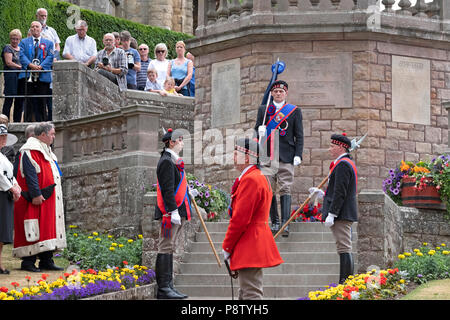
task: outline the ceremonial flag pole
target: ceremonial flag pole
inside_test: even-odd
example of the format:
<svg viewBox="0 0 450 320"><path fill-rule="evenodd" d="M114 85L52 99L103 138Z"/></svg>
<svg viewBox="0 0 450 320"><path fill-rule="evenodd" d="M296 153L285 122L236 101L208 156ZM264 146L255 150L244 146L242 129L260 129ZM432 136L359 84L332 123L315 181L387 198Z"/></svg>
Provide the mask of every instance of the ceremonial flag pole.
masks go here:
<svg viewBox="0 0 450 320"><path fill-rule="evenodd" d="M191 196L192 202L198 215L202 225L203 229L204 230L211 247L217 261L219 268L221 267L221 263L218 255L216 251L213 243L206 226L204 221L200 213L197 205L195 201L195 198Z"/></svg>

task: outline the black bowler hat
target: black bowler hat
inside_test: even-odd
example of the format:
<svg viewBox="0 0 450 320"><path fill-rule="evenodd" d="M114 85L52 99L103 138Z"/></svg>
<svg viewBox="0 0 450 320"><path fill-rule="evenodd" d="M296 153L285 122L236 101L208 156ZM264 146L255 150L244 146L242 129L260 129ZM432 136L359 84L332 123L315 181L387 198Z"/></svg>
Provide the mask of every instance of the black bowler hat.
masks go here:
<svg viewBox="0 0 450 320"><path fill-rule="evenodd" d="M259 157L259 148L258 141L254 139L246 138L242 138L238 139L235 146L235 150L239 151L254 157L257 158Z"/></svg>
<svg viewBox="0 0 450 320"><path fill-rule="evenodd" d="M342 134L333 134L331 137L331 143L337 145L339 145L343 147L348 150L351 146L351 142L349 138L348 139L345 132Z"/></svg>
<svg viewBox="0 0 450 320"><path fill-rule="evenodd" d="M286 82L282 80L278 80L276 81L271 85L270 90L271 91L277 88L280 88L286 91L288 90L288 86L287 82Z"/></svg>

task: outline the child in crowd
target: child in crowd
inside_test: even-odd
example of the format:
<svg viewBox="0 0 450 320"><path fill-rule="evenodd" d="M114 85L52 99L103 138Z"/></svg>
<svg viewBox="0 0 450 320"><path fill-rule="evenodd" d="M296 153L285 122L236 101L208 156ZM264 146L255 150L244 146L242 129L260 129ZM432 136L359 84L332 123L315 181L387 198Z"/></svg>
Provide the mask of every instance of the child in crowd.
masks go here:
<svg viewBox="0 0 450 320"><path fill-rule="evenodd" d="M157 75L157 70L154 68L149 68L147 71L147 83L146 81L145 91L153 92L155 93L159 93L163 92L163 89L162 89L160 84L156 81Z"/></svg>
<svg viewBox="0 0 450 320"><path fill-rule="evenodd" d="M175 89L175 82L174 78L170 77L167 77L164 83L164 90L167 95L182 96L182 94L176 92Z"/></svg>

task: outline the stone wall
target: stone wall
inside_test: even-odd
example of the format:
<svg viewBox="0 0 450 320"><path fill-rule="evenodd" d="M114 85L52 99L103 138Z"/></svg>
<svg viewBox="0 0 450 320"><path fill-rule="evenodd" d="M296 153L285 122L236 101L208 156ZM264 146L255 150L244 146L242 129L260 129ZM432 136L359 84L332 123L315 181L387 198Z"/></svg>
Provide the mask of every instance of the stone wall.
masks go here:
<svg viewBox="0 0 450 320"><path fill-rule="evenodd" d="M79 6L83 8L115 16L143 24L165 28L173 31L194 34L193 17L193 4L194 0L62 0Z"/></svg>
<svg viewBox="0 0 450 320"><path fill-rule="evenodd" d="M383 268L391 266L399 254L406 251L411 252L416 248L421 248L423 241L436 246L441 244L450 242L450 222L444 218L444 211L438 210L428 210L406 207L399 207L386 195L380 190L362 190L358 196L359 207L358 236L358 260L359 272L364 272L368 268L372 266L377 266Z"/></svg>

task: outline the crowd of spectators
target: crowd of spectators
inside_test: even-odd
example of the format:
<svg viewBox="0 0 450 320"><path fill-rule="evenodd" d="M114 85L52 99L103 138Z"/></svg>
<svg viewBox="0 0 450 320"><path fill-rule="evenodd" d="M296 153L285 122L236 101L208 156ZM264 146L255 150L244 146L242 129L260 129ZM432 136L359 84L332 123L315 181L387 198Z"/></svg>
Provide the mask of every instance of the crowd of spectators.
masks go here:
<svg viewBox="0 0 450 320"><path fill-rule="evenodd" d="M150 57L150 47L144 43L139 44L129 31L113 32L103 35L103 49L98 52L96 40L88 35L88 23L82 19L75 23L75 34L70 36L65 40L62 55L60 45L61 41L55 29L47 25L47 9L39 8L36 12L36 20L31 22L27 37L23 37L20 29L14 29L9 33L10 43L3 47L1 55L4 68L4 101L1 113L11 118L11 108L13 108L12 122L52 121L52 68L54 62L61 59L70 60L75 60L94 70L119 86L119 91L132 90L140 90L155 93L162 95L195 96L195 79L194 56L186 50L184 42L178 41L175 48L177 57L171 60L167 59L168 49L166 43L158 43L153 50L153 58Z"/></svg>

